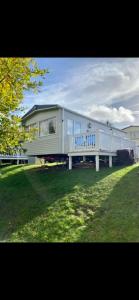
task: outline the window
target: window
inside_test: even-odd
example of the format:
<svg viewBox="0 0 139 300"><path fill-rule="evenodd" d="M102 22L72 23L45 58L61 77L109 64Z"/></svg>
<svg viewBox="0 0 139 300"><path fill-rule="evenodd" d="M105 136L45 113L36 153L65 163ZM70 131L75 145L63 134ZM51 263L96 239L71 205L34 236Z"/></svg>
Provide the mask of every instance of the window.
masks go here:
<svg viewBox="0 0 139 300"><path fill-rule="evenodd" d="M35 123L31 124L28 126L31 128L36 128L37 126L37 124Z"/></svg>
<svg viewBox="0 0 139 300"><path fill-rule="evenodd" d="M76 121L75 120L74 127L74 134L80 134L81 132L81 123Z"/></svg>
<svg viewBox="0 0 139 300"><path fill-rule="evenodd" d="M39 126L39 135L40 137L45 136L46 136L48 132L47 125L47 120L43 121L40 121Z"/></svg>
<svg viewBox="0 0 139 300"><path fill-rule="evenodd" d="M56 119L55 117L47 120L41 121L40 122L40 126L39 133L40 137L45 136L48 134L52 134L56 133Z"/></svg>
<svg viewBox="0 0 139 300"><path fill-rule="evenodd" d="M67 123L67 134L69 135L73 135L73 120L69 120L68 118Z"/></svg>
<svg viewBox="0 0 139 300"><path fill-rule="evenodd" d="M53 134L56 133L56 120L54 117L53 119L49 119L48 122L48 132L49 134Z"/></svg>
<svg viewBox="0 0 139 300"><path fill-rule="evenodd" d="M29 125L29 129L33 129L31 128L36 129L37 129L37 125L38 124L34 123Z"/></svg>
<svg viewBox="0 0 139 300"><path fill-rule="evenodd" d="M25 126L25 131L28 132L29 132L29 126Z"/></svg>
<svg viewBox="0 0 139 300"><path fill-rule="evenodd" d="M25 126L26 133L27 132L28 132L32 129L39 129L37 127L37 123L32 123L34 124L31 124L27 126ZM38 130L34 130L34 135L37 136L38 132Z"/></svg>

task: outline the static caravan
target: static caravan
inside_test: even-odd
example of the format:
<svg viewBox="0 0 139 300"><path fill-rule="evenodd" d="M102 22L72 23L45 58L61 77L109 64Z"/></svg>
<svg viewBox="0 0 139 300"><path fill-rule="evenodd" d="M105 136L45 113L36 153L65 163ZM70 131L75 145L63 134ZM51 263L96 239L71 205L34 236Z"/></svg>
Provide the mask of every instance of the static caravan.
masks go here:
<svg viewBox="0 0 139 300"><path fill-rule="evenodd" d="M23 126L25 126L27 131L32 127L36 128L36 136L33 141L24 143L23 147L26 149L26 154L29 158L30 161L36 161L40 158L49 155L64 155L69 157L69 169L73 168L72 167L72 157L75 156L95 156L96 162L96 170L99 171L99 156L109 156L109 166L112 167L112 157L116 155L116 151L122 149L135 149L135 142L130 140L127 136L125 132L114 127L97 121L91 118L68 109L60 106L61 105L34 105L31 110L30 110L23 116L22 121Z"/></svg>
<svg viewBox="0 0 139 300"><path fill-rule="evenodd" d="M127 137L136 143L136 161L139 161L139 126L135 125L130 125L132 126L128 126L122 129L126 134Z"/></svg>

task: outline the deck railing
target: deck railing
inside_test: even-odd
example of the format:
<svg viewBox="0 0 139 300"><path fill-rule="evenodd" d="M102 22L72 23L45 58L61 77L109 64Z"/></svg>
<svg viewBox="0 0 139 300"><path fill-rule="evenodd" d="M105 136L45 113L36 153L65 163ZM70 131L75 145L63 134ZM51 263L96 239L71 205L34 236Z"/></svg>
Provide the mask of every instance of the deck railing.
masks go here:
<svg viewBox="0 0 139 300"><path fill-rule="evenodd" d="M84 134L80 135L75 135L77 136L73 137L73 148L78 151L78 150L87 149L95 149L96 145L96 134L92 133L94 134L87 134L89 135Z"/></svg>
<svg viewBox="0 0 139 300"><path fill-rule="evenodd" d="M128 149L134 149L135 147L135 142L134 142L127 138L111 133L100 130L96 131L72 136L69 139L69 147L70 151L69 152L91 151L103 151L116 152L117 150Z"/></svg>

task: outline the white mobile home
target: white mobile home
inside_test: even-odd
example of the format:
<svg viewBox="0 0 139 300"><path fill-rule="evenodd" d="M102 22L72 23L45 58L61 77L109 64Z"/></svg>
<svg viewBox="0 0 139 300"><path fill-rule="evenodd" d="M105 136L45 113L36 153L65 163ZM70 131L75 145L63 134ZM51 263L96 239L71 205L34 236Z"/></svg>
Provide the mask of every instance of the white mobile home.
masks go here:
<svg viewBox="0 0 139 300"><path fill-rule="evenodd" d="M128 126L122 129L126 134L127 137L136 143L136 160L139 161L139 126L135 125L130 125L132 126Z"/></svg>
<svg viewBox="0 0 139 300"><path fill-rule="evenodd" d="M36 138L31 142L27 142L23 145L26 150L26 155L31 158L29 159L43 157L49 155L67 155L69 158L69 169L73 168L72 167L72 157L75 156L95 156L96 160L96 170L99 171L99 156L109 156L109 166L112 167L112 157L116 155L116 151L122 149L131 149L135 151L135 142L130 140L126 137L126 133L121 130L104 124L86 116L80 114L58 105L36 105L24 115L22 119L23 127L24 125L28 131L32 127L37 128L36 134Z"/></svg>

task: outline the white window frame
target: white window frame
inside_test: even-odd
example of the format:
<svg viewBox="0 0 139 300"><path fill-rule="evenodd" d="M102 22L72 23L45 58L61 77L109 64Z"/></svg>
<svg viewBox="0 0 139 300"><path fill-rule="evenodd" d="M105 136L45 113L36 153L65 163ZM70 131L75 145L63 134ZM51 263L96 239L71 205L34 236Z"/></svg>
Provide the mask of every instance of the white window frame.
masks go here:
<svg viewBox="0 0 139 300"><path fill-rule="evenodd" d="M74 120L72 119L67 119L67 130L66 134L69 135L74 135ZM73 125L72 132L72 134L69 134L68 131L68 121L72 121Z"/></svg>
<svg viewBox="0 0 139 300"><path fill-rule="evenodd" d="M38 124L39 123L36 122L32 123L28 125L24 126L29 129L28 130L27 132L30 132L30 130L32 127L37 129L38 130ZM38 136L38 132L37 130L36 133L36 137L35 135L36 139ZM36 125L35 126L35 127L32 126Z"/></svg>
<svg viewBox="0 0 139 300"><path fill-rule="evenodd" d="M74 131L73 129L74 135L79 134L81 134L81 122L76 120L74 120ZM75 133L75 124L78 123L80 124L80 132L79 133Z"/></svg>
<svg viewBox="0 0 139 300"><path fill-rule="evenodd" d="M53 133L49 133L48 131L48 135L52 136L50 135L56 135L57 131L57 122L56 117L52 117L46 120L48 121L48 122L53 119L55 119L55 132ZM49 130L49 127L48 128Z"/></svg>
<svg viewBox="0 0 139 300"><path fill-rule="evenodd" d="M41 138L49 136L56 135L57 131L57 119L55 115L54 117L50 117L50 118L39 121L39 138ZM40 136L40 123L42 122L47 122L47 134L43 135ZM48 124L50 123L48 122L52 120L55 119L55 133L49 133L49 125Z"/></svg>
<svg viewBox="0 0 139 300"><path fill-rule="evenodd" d="M44 137L48 135L48 133L43 135L40 135L40 129L41 123L46 122L47 125L47 120L46 119L44 120L39 121L39 138L40 138ZM47 129L48 129L48 128L47 127Z"/></svg>

